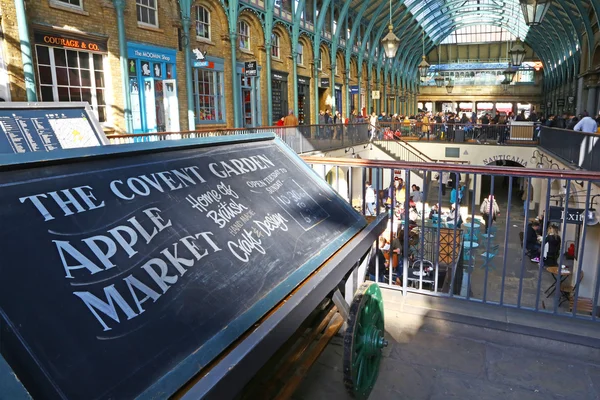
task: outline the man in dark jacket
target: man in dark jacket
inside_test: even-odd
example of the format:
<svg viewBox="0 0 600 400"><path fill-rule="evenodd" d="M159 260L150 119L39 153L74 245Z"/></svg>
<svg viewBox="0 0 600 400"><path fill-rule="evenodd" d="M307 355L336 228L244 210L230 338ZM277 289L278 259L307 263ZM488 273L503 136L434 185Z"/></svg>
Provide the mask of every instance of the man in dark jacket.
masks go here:
<svg viewBox="0 0 600 400"><path fill-rule="evenodd" d="M539 259L541 246L538 241L538 234L540 227L539 221L535 220L529 224L528 223L525 242L525 246L531 257L531 262L538 262L541 260Z"/></svg>

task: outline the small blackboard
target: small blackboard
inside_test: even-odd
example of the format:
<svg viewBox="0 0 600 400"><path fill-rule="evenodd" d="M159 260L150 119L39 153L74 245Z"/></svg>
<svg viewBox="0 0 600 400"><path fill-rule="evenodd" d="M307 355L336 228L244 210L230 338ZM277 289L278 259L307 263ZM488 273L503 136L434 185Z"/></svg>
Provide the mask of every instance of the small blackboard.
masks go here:
<svg viewBox="0 0 600 400"><path fill-rule="evenodd" d="M41 151L45 152L62 149L90 147L103 145L109 143L97 121L88 103L1 103L0 108L0 153L21 153Z"/></svg>
<svg viewBox="0 0 600 400"><path fill-rule="evenodd" d="M445 157L448 158L460 158L460 148L452 147L446 147L445 150Z"/></svg>
<svg viewBox="0 0 600 400"><path fill-rule="evenodd" d="M244 67L245 75L248 76L257 76L257 65L256 61L252 61L248 62L244 62Z"/></svg>
<svg viewBox="0 0 600 400"><path fill-rule="evenodd" d="M3 261L0 270L0 348L3 356L35 399L89 399L168 398L274 307L364 226L367 222L274 135L246 136L243 143L240 136L164 143L146 143L135 146L107 146L95 149L90 156L73 159L70 155L84 150L59 151L42 163L24 166L0 165L0 252Z"/></svg>

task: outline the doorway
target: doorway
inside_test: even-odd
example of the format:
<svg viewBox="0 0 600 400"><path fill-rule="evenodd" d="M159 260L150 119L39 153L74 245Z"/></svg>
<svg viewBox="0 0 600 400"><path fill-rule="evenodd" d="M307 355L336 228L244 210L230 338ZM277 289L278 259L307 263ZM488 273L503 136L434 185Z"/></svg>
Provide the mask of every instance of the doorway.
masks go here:
<svg viewBox="0 0 600 400"><path fill-rule="evenodd" d="M243 127L253 127L260 126L260 96L258 92L258 77L249 77L241 74L241 87L243 122Z"/></svg>

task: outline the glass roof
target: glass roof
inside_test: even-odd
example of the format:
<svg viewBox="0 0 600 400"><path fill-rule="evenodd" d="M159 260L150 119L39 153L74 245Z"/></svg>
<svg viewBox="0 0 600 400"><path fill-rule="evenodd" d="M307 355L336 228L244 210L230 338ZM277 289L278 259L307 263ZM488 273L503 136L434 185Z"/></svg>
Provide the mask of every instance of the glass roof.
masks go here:
<svg viewBox="0 0 600 400"><path fill-rule="evenodd" d="M512 41L516 40L516 36L505 29L501 27L490 25L476 25L474 26L469 26L458 29L451 33L440 43L447 44L455 44L478 43L501 42Z"/></svg>
<svg viewBox="0 0 600 400"><path fill-rule="evenodd" d="M491 25L510 29L513 35L517 34L522 38L526 37L529 28L525 23L518 0L405 0L404 4L409 8L412 14L432 40L437 43L445 39L450 33L467 26L478 25Z"/></svg>

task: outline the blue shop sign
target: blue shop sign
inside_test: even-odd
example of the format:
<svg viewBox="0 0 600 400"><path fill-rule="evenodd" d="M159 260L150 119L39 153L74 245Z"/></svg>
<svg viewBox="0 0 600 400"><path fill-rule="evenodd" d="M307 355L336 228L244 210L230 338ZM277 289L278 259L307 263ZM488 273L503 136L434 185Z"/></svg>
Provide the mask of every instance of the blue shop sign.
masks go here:
<svg viewBox="0 0 600 400"><path fill-rule="evenodd" d="M350 94L358 94L359 92L359 86L355 85L357 86L350 86Z"/></svg>
<svg viewBox="0 0 600 400"><path fill-rule="evenodd" d="M145 61L172 63L176 63L176 49L164 48L140 43L128 42L128 59L139 59Z"/></svg>
<svg viewBox="0 0 600 400"><path fill-rule="evenodd" d="M217 71L224 71L224 61L222 58L218 58L209 56L204 56L204 60L197 60L193 54L192 56L192 67L195 68L209 69Z"/></svg>

